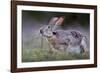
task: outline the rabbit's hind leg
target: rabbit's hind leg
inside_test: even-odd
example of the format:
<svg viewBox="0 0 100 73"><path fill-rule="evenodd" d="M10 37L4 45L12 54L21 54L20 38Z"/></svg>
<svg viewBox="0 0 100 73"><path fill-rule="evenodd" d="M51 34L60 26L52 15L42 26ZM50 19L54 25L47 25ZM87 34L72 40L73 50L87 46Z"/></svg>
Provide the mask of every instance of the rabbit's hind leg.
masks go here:
<svg viewBox="0 0 100 73"><path fill-rule="evenodd" d="M85 52L85 48L81 45L80 46L80 52L81 54Z"/></svg>
<svg viewBox="0 0 100 73"><path fill-rule="evenodd" d="M85 53L86 52L88 47L87 46L87 40L83 37L81 41L80 48L80 53Z"/></svg>

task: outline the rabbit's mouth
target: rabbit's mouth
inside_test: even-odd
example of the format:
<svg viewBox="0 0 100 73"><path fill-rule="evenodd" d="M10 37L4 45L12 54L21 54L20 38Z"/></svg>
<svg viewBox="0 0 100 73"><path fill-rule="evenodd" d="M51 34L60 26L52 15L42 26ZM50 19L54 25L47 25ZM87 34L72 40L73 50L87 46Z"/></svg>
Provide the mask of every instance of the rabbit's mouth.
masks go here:
<svg viewBox="0 0 100 73"><path fill-rule="evenodd" d="M51 32L46 32L48 31L44 32L41 28L40 33L43 37L51 38L53 35Z"/></svg>
<svg viewBox="0 0 100 73"><path fill-rule="evenodd" d="M48 38L52 38L52 36L42 34L42 36Z"/></svg>
<svg viewBox="0 0 100 73"><path fill-rule="evenodd" d="M40 34L44 35L43 34L43 30L41 29L40 29Z"/></svg>

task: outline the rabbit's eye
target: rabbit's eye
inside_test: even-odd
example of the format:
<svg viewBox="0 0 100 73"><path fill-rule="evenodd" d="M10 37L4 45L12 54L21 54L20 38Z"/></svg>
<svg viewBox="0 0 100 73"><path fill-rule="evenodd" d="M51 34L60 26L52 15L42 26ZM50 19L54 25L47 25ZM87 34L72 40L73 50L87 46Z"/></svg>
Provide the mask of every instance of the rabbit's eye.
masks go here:
<svg viewBox="0 0 100 73"><path fill-rule="evenodd" d="M47 27L50 28L50 26Z"/></svg>

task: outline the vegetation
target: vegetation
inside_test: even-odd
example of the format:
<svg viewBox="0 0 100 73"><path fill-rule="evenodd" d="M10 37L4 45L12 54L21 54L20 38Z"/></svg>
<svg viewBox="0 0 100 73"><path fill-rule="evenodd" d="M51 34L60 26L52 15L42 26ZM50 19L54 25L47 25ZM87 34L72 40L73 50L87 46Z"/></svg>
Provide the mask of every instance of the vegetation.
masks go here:
<svg viewBox="0 0 100 73"><path fill-rule="evenodd" d="M82 54L78 54L74 53L75 54L64 52L52 51L49 49L50 50L47 49L38 48L34 49L24 49L22 52L22 62L33 62L37 61L35 62L42 61L54 61L58 60L56 61L61 60L78 60L85 59L89 59L89 52L86 52Z"/></svg>

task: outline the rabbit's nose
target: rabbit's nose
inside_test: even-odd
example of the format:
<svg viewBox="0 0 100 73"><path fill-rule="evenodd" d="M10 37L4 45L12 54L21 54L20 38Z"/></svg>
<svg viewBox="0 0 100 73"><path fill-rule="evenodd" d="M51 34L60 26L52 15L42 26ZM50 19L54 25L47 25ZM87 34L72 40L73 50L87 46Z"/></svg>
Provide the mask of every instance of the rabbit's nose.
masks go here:
<svg viewBox="0 0 100 73"><path fill-rule="evenodd" d="M41 29L40 28L40 33L43 34L43 30Z"/></svg>

